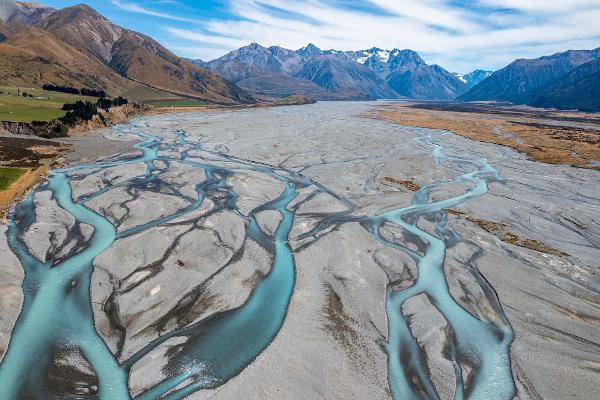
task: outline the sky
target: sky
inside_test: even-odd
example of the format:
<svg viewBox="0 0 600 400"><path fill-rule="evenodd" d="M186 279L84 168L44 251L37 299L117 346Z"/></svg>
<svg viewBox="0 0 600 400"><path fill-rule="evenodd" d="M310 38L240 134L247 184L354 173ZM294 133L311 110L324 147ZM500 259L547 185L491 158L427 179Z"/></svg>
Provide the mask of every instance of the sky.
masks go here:
<svg viewBox="0 0 600 400"><path fill-rule="evenodd" d="M321 49L360 50L375 47L391 50L395 48L416 50L429 64L436 63L453 72L465 73L477 69L496 70L519 58L534 58L570 49L588 49L600 47L600 0L333 0L90 0L83 1L119 25L149 35L178 55L208 61L253 42L266 46L276 45L291 49L298 49L312 43ZM41 0L42 3L59 8L79 3L83 0Z"/></svg>

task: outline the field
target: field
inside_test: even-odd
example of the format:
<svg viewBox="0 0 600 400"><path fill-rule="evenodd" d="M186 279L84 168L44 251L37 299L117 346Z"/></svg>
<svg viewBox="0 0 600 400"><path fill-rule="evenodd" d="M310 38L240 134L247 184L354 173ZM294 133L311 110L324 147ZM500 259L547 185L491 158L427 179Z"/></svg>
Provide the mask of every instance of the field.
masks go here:
<svg viewBox="0 0 600 400"><path fill-rule="evenodd" d="M65 112L61 110L63 104L79 100L88 101L96 101L95 97L82 96L50 91L34 88L28 88L4 87L0 86L0 91L9 94L5 95L0 95L0 120L18 122L30 122L34 120L49 121L63 116ZM18 95L18 91L31 93L34 97L23 97Z"/></svg>
<svg viewBox="0 0 600 400"><path fill-rule="evenodd" d="M79 100L86 101L96 101L95 97L82 96L44 90L37 88L21 88L0 86L0 92L9 93L0 96L0 121L29 122L34 120L47 121L61 117L66 113L61 109L64 104ZM130 100L151 105L155 107L197 107L207 104L200 101L181 97L143 86L138 85L121 94ZM31 93L34 97L25 97L17 95L19 90L23 92Z"/></svg>
<svg viewBox="0 0 600 400"><path fill-rule="evenodd" d="M132 83L130 88L123 92L122 96L127 98L131 101L147 104L157 108L166 107L196 107L205 105L206 103L198 100L187 98L159 90L148 86Z"/></svg>
<svg viewBox="0 0 600 400"><path fill-rule="evenodd" d="M143 103L148 104L154 107L197 107L201 106L206 105L206 103L199 101L191 99L186 99L183 98L179 99L166 99L148 100Z"/></svg>
<svg viewBox="0 0 600 400"><path fill-rule="evenodd" d="M4 167L0 167L0 190L5 190L10 187L10 185L23 175L26 171L26 169L20 168Z"/></svg>

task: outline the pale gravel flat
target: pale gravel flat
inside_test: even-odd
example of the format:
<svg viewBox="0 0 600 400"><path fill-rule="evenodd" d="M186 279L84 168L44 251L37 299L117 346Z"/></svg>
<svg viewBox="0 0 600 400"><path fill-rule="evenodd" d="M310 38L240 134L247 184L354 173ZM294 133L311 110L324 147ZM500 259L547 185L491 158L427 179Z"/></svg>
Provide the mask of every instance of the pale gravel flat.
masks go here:
<svg viewBox="0 0 600 400"><path fill-rule="evenodd" d="M489 160L506 181L492 184L488 194L457 207L475 218L502 223L521 238L535 240L569 254L561 257L507 244L466 219L450 215L448 223L465 241L448 250L445 267L452 295L470 312L494 318L494 305L487 302L466 266L477 268L495 290L516 335L511 348L512 365L520 399L592 399L600 376L600 172L533 162L513 150L496 145L476 142L445 132L403 127L363 116L374 107L373 103L321 103L313 105L249 110L224 113L180 114L143 118L150 132L173 139L178 128L186 131L190 139L203 143L206 149L302 173L338 196L320 194L311 198L312 188L304 189L293 205L298 210L292 237L310 230L323 214L343 211L352 205L357 215L371 215L408 205L413 193L385 182L384 177L414 181L421 185L450 180L460 173L455 166L440 167L435 164L430 146L412 140L424 132L432 133L447 155ZM349 223L315 240L292 240L298 276L285 324L269 347L247 368L220 388L197 392L189 399L310 399L389 399L386 356L382 346L386 338L385 290L389 278L403 282L416 274L408 256L377 243L358 223ZM160 323L165 332L176 325L168 314L183 296L197 286L206 291L185 316L190 322L242 304L259 278L267 272L271 256L243 235L243 215L221 212L197 224L181 218L174 227L162 227L119 241L96 260L92 291L97 328L114 352L120 339L127 355L158 334L150 328ZM172 165L161 194L116 188L88 202L88 206L108 215L123 229L186 206L181 199L166 192L174 188L190 198L193 185L205 177L188 173L183 165ZM404 304L405 311L413 316L413 333L423 348L442 399L452 399L454 376L450 362L442 355L445 321L424 295ZM4 230L0 231L0 350L5 346L18 310L21 271L6 244ZM282 183L256 173L240 172L228 180L240 196L238 203L242 214L280 194ZM129 383L136 393L160 381L165 352L174 343L168 342L135 366ZM140 166L128 166L74 183L75 194L86 195L105 186L107 181L117 185L140 170ZM70 221L48 205L40 240L33 244L41 258L48 248L47 232L70 228ZM112 293L117 312L109 317L120 321L128 332L123 338L111 325L102 306ZM261 225L272 232L280 218L267 212L257 217ZM434 198L445 198L465 189L458 184L435 190ZM131 137L110 147L112 152L127 152ZM405 241L402 231L389 228L384 235ZM208 276L230 262L229 267L209 280ZM79 160L92 158L93 154L79 154ZM143 269L157 262L155 269ZM423 229L432 230L424 221Z"/></svg>

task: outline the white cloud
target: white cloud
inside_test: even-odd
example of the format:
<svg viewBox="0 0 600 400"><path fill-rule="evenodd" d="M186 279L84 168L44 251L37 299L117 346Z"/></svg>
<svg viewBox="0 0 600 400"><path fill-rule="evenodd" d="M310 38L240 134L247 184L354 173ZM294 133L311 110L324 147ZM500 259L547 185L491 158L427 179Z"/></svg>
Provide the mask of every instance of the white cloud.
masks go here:
<svg viewBox="0 0 600 400"><path fill-rule="evenodd" d="M133 3L122 2L121 0L111 0L111 3L115 6L123 10L140 14L142 14L156 17L166 19L183 22L198 23L201 21L182 17L166 13L154 11L143 7L137 4ZM176 1L172 0L160 0L156 3L171 4L176 3Z"/></svg>
<svg viewBox="0 0 600 400"><path fill-rule="evenodd" d="M322 0L225 0L234 18L217 18L201 23L174 15L160 13L120 0L112 0L115 5L127 10L161 17L171 20L192 23L182 26L164 28L172 40L176 42L183 55L211 59L251 42L257 42L266 46L277 45L295 50L311 42L324 49L356 50L375 46L383 48L409 48L425 54L427 62L435 62L451 70L466 72L475 68L499 68L517 58L537 57L541 55L565 50L574 47L591 48L600 46L600 0L476 0L469 6L457 7L454 0L364 0L364 5L375 6L386 13L371 12L334 6Z"/></svg>
<svg viewBox="0 0 600 400"><path fill-rule="evenodd" d="M200 59L204 61L213 59L217 58L221 56L229 51L229 49L216 47L216 48L205 47L201 48L197 46L182 46L175 44L173 45L168 45L169 49L175 52L180 54L184 54L187 58L194 59Z"/></svg>
<svg viewBox="0 0 600 400"><path fill-rule="evenodd" d="M167 27L165 30L175 37L189 41L197 42L209 45L213 45L221 46L225 50L240 47L248 43L242 38L233 38L220 35L209 35L197 32L171 27Z"/></svg>
<svg viewBox="0 0 600 400"><path fill-rule="evenodd" d="M482 5L500 8L505 8L530 12L545 13L568 12L575 10L584 11L582 10L598 8L600 4L599 0L479 0L476 2Z"/></svg>
<svg viewBox="0 0 600 400"><path fill-rule="evenodd" d="M426 24L438 26L459 32L471 32L481 28L477 21L469 17L466 12L453 9L443 1L439 0L423 0L419 1L405 0L369 0L369 2L379 7L396 15L406 17Z"/></svg>

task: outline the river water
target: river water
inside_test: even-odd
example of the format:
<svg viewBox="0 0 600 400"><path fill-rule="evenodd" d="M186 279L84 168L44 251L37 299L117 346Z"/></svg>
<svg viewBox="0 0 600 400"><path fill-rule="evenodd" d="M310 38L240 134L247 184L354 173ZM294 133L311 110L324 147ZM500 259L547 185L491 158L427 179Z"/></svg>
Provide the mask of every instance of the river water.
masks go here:
<svg viewBox="0 0 600 400"><path fill-rule="evenodd" d="M290 237L296 215L289 206L298 195L298 190L316 184L299 173L209 150L183 130L177 130L175 141L147 131L145 118L114 128L116 134L138 135L139 143L133 146L142 153L136 157L126 156L54 170L47 181L15 208L9 218L8 243L25 271L23 307L13 330L10 344L0 367L0 399L46 398L44 384L53 352L66 343L78 348L92 367L98 380L97 392L91 398L110 399L130 399L129 377L132 367L160 345L173 338L184 338L185 343L178 352L169 357L163 380L135 397L141 399L182 399L199 390L221 386L240 373L267 348L284 324L296 281L294 254L289 241L318 236L333 226L358 223L381 244L404 252L412 258L418 269L418 279L408 288L394 289L391 281L386 292L388 376L389 388L394 399L439 399L420 348L402 311L402 305L409 299L424 293L448 322L452 339L450 355L456 372L455 399L512 399L515 393L509 354L513 334L507 319L501 314L500 322L467 312L450 294L444 271L446 248L461 238L445 227L445 209L487 194L489 183L502 180L497 171L485 160L451 157L444 155L444 133L414 129L415 144L429 148L438 168L457 167L462 171L452 182L445 181L425 186L416 192L411 203L376 215L358 215L351 211L323 216L316 228L298 238ZM95 259L118 240L140 234L198 210L206 200L212 200L216 205L211 213L227 209L242 215L237 205L238 195L228 180L241 171L251 171L274 179L285 188L276 198L265 202L245 215L247 237L272 254L271 271L260 279L244 304L164 334L121 362L111 351L96 330L90 295L90 281ZM119 232L109 219L84 205L91 197L74 200L70 183L75 175L104 169L126 166L141 162L146 164L146 173L135 178L136 184L150 187L161 179L155 163L182 163L204 172L206 178L195 187L196 197L185 207L171 214ZM24 242L23 235L36 220L35 193L49 190L57 204L79 222L93 227L93 235L79 251L56 263L39 261ZM418 252L384 237L379 230L386 224L398 227L427 243L425 251ZM265 232L258 224L256 214L268 210L278 212L282 216L274 233ZM430 194L438 185L469 185L463 193L440 200L431 200ZM227 160L234 167L227 167L189 155L193 151L201 151ZM423 218L435 223L435 232L428 231L418 224ZM329 193L328 189L317 184L318 191ZM94 197L112 189L109 185ZM470 381L467 386L463 380L466 375Z"/></svg>

